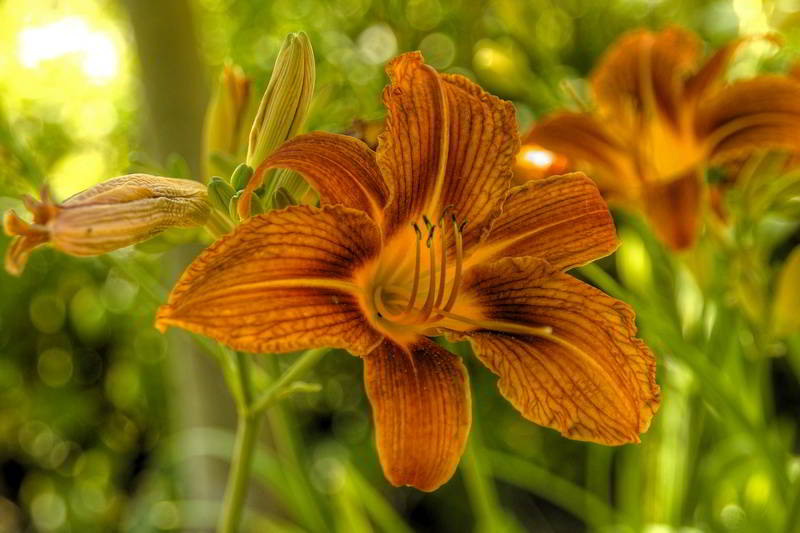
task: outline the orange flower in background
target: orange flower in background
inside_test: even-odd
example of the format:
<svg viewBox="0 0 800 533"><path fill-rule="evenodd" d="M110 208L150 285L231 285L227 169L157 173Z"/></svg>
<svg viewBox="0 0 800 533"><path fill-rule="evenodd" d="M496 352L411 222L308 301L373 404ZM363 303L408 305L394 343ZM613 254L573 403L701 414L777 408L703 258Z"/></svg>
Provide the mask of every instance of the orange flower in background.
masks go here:
<svg viewBox="0 0 800 533"><path fill-rule="evenodd" d="M133 174L114 178L96 185L59 203L53 202L46 187L42 190L40 202L29 196L23 199L25 206L33 215L32 223L25 222L11 209L4 214L4 227L6 234L14 236L6 252L5 265L7 271L14 275L20 275L32 250L41 245L48 243L65 253L77 256L99 255L146 240L169 228L203 226L209 218L210 210L206 186L193 181L140 174Z"/></svg>
<svg viewBox="0 0 800 533"><path fill-rule="evenodd" d="M499 376L499 390L527 418L572 438L614 445L638 441L660 403L653 353L635 335L634 314L628 306L563 272L613 252L618 245L608 208L593 182L580 173L551 177L508 189L519 143L513 105L488 94L462 76L437 74L416 52L397 57L387 69L392 82L383 93L389 116L376 153L353 137L317 132L289 139L270 156L265 166L289 168L302 174L319 191L322 207L294 206L251 218L203 252L185 272L156 318L159 329L176 326L207 335L236 349L251 352L287 352L325 346L343 348L364 360L366 390L373 409L379 455L386 477L394 484L434 490L451 477L463 452L471 422L471 401L467 374L461 359L429 339L442 334L453 340L469 339L479 359Z"/></svg>
<svg viewBox="0 0 800 533"><path fill-rule="evenodd" d="M722 77L731 58L744 40L737 40L719 50L701 65L702 42L693 34L680 28L670 28L657 33L641 29L627 34L608 52L590 77L597 108L587 113L562 112L543 119L530 133L528 140L565 155L587 170L609 200L641 208L663 240L677 250L691 246L697 230L701 198L704 193L704 173L708 165L721 163L759 149L800 150L800 81L787 77L768 75L729 84L722 83Z"/></svg>

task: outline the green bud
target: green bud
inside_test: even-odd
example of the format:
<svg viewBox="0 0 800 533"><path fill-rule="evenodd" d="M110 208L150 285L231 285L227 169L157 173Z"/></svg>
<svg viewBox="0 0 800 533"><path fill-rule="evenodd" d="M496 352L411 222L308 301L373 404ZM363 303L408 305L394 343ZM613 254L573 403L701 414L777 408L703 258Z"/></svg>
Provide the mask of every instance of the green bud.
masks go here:
<svg viewBox="0 0 800 533"><path fill-rule="evenodd" d="M237 207L239 198L242 192L240 191L234 194L231 198L228 205L228 212L230 217L234 222L238 222L240 219L238 212L238 208Z"/></svg>
<svg viewBox="0 0 800 533"><path fill-rule="evenodd" d="M227 175L229 171L225 172L226 160L241 161L247 147L250 124L255 113L255 102L251 88L251 81L237 65L225 65L219 77L217 88L207 110L204 124L203 139L204 160L206 165L206 177L215 172L223 172Z"/></svg>
<svg viewBox="0 0 800 533"><path fill-rule="evenodd" d="M215 175L211 180L208 186L208 191L209 201L214 208L224 213L228 213L228 207L231 199L235 192L229 183L223 179Z"/></svg>
<svg viewBox="0 0 800 533"><path fill-rule="evenodd" d="M238 165L234 171L231 178L231 183L236 191L240 191L245 188L253 173L253 168L243 163Z"/></svg>
<svg viewBox="0 0 800 533"><path fill-rule="evenodd" d="M270 81L262 99L250 133L246 163L255 169L284 141L298 134L304 123L309 110L315 82L315 67L313 50L306 33L301 32L288 35L284 41L275 63Z"/></svg>

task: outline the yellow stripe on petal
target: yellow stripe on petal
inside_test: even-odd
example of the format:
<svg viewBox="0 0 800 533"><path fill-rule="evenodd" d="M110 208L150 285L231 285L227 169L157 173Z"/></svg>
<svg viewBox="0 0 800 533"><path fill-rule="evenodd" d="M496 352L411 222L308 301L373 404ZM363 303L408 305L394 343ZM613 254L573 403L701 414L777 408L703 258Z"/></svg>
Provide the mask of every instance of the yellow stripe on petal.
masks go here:
<svg viewBox="0 0 800 533"><path fill-rule="evenodd" d="M466 276L463 292L471 305L458 309L462 315L472 314L477 324L484 322L486 327L475 326L470 332L452 335L471 341L479 358L500 378L498 385L504 396L526 417L539 424L556 429L571 438L615 445L639 441L639 434L647 430L660 401L660 392L655 380L655 358L645 344L635 336L634 314L627 305L535 258L511 258L473 268ZM516 324L517 328L503 327L504 323Z"/></svg>
<svg viewBox="0 0 800 533"><path fill-rule="evenodd" d="M373 411L379 457L387 478L395 486L409 485L424 491L434 491L451 478L463 453L471 423L471 404L468 375L460 358L423 337L406 347L387 340L364 359L365 385Z"/></svg>
<svg viewBox="0 0 800 533"><path fill-rule="evenodd" d="M156 324L161 330L175 326L206 335L237 349L250 352L284 352L323 346L345 348L357 355L367 354L381 341L382 335L369 325L363 306L362 288L356 279L356 271L379 253L381 243L379 230L365 213L339 206L316 208L305 206L296 206L252 218L203 252L187 269L170 295L168 303L159 310Z"/></svg>

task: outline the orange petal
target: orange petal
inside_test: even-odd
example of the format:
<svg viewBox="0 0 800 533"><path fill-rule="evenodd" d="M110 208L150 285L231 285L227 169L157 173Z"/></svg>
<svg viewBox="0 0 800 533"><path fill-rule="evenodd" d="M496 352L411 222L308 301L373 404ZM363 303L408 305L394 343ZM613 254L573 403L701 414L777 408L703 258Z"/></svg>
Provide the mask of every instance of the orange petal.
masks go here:
<svg viewBox="0 0 800 533"><path fill-rule="evenodd" d="M778 76L764 76L731 84L714 96L703 101L699 107L696 125L696 135L709 145L712 159L718 162L738 157L759 149L779 149L800 150L800 81L790 78Z"/></svg>
<svg viewBox="0 0 800 533"><path fill-rule="evenodd" d="M417 343L404 347L387 340L364 359L366 389L373 411L379 456L387 479L395 486L410 485L424 491L433 491L451 478L463 452L471 423L471 405L468 376L460 358L435 344L422 336Z"/></svg>
<svg viewBox="0 0 800 533"><path fill-rule="evenodd" d="M656 34L647 30L636 30L620 38L594 71L592 78L592 87L599 105L614 114L628 112L631 105L639 112L657 111L677 126L681 83L685 75L694 68L702 43L693 33L678 27L670 27Z"/></svg>
<svg viewBox="0 0 800 533"><path fill-rule="evenodd" d="M697 169L690 169L681 177L669 182L648 185L643 192L644 211L659 237L667 244L675 250L681 250L690 247L694 242L701 210L700 201L702 193L702 178Z"/></svg>
<svg viewBox="0 0 800 533"><path fill-rule="evenodd" d="M613 445L639 441L639 434L646 431L659 404L659 388L655 381L655 358L647 346L635 336L634 314L629 306L566 274L555 270L544 261L534 258L510 258L473 268L465 279L465 290L473 299L475 312L480 311L485 320L532 328L551 327L553 332L528 335L487 329L478 329L461 336L470 339L479 358L500 378L498 385L503 395L527 418L539 424L556 429L569 438Z"/></svg>
<svg viewBox="0 0 800 533"><path fill-rule="evenodd" d="M631 112L642 113L658 112L676 126L680 109L681 83L687 73L694 68L702 43L694 34L681 28L672 27L656 33L645 30L636 30L624 36L609 50L592 75L592 86L598 105L610 116L625 116Z"/></svg>
<svg viewBox="0 0 800 533"><path fill-rule="evenodd" d="M512 190L503 208L503 212L493 225L488 237L468 260L468 264L475 264L507 257L535 256L544 259L558 269L565 270L605 256L613 252L618 246L613 221L606 203L600 195L595 184L582 173L573 173L529 182Z"/></svg>
<svg viewBox="0 0 800 533"><path fill-rule="evenodd" d="M634 197L639 186L638 174L632 166L630 154L613 137L598 119L587 113L578 113L564 112L548 117L537 123L527 137L526 142L539 144L551 151L564 154L571 160L576 162L589 173L603 192L620 193Z"/></svg>
<svg viewBox="0 0 800 533"><path fill-rule="evenodd" d="M170 295L168 303L159 309L155 325L164 331L168 326L176 326L211 337L236 349L251 352L284 352L323 346L344 348L357 355L368 354L383 337L368 324L359 304L361 289L354 281L354 271L380 251L380 234L376 225L362 212L338 206L319 208L298 206L254 217L201 253L184 273Z"/></svg>
<svg viewBox="0 0 800 533"><path fill-rule="evenodd" d="M386 236L424 214L436 221L446 207L452 205L452 213L460 220L468 218L470 223L464 236L465 249L478 240L490 221L496 214L509 185L514 156L520 147L513 105L492 96L462 76L442 75L423 63L421 53L402 54L386 67L392 82L384 91L384 102L388 109L387 128L379 139L378 162L384 175L393 188L394 196L387 209Z"/></svg>
<svg viewBox="0 0 800 533"><path fill-rule="evenodd" d="M259 178L250 180L244 194L250 194L262 184L266 170L273 168L287 168L300 173L320 193L321 204L339 204L366 212L375 220L380 220L382 211L388 200L390 192L382 177L375 159L375 153L362 142L352 137L323 132L315 132L295 137L284 143L267 159L258 172Z"/></svg>

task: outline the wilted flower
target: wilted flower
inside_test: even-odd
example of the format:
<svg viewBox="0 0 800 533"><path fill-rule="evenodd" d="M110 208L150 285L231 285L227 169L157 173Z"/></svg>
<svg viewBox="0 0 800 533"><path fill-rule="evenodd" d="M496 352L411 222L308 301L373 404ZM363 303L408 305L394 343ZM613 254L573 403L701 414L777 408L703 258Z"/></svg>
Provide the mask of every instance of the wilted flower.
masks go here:
<svg viewBox="0 0 800 533"><path fill-rule="evenodd" d="M607 199L642 208L662 239L677 250L690 246L695 238L706 167L760 149L800 149L800 82L788 77L768 75L729 84L722 84L722 77L731 58L744 40L736 40L718 51L704 63L700 65L701 41L687 30L670 28L658 33L641 30L626 35L609 51L590 79L597 107L589 113L563 112L545 119L535 126L528 140L565 155L588 170Z"/></svg>
<svg viewBox="0 0 800 533"><path fill-rule="evenodd" d="M254 107L251 92L251 82L244 74L241 68L235 65L226 65L220 75L218 86L207 111L204 126L204 151L207 177L218 173L225 174L224 169L218 168L213 161L216 156L222 156L233 161L238 161L245 155Z"/></svg>
<svg viewBox="0 0 800 533"><path fill-rule="evenodd" d="M385 474L392 483L432 491L450 478L462 454L471 422L471 402L467 373L461 359L429 339L438 335L470 340L480 360L499 376L500 391L525 417L576 439L612 444L638 441L660 403L653 354L635 335L634 314L625 304L563 272L612 252L618 246L611 216L594 183L580 173L532 181L510 190L511 170L519 144L513 106L484 92L463 76L437 74L416 52L396 58L387 68L392 82L383 93L389 116L376 153L353 137L320 132L302 135L283 144L263 165L299 171L319 191L322 207L291 206L249 219L202 253L186 271L157 315L157 327L176 326L210 336L236 349L252 352L287 352L322 346L343 348L364 359L366 388L376 422L378 449Z"/></svg>
<svg viewBox="0 0 800 533"><path fill-rule="evenodd" d="M64 253L79 256L87 256L103 254L147 239L170 227L202 226L206 223L210 210L205 186L193 181L152 176L143 174L132 174L111 179L71 197L62 203L53 202L46 187L41 194L41 202L27 195L24 199L25 206L33 215L33 223L24 222L12 209L5 213L4 226L6 233L14 237L7 251L5 265L7 272L17 275L21 273L32 249L47 242Z"/></svg>

